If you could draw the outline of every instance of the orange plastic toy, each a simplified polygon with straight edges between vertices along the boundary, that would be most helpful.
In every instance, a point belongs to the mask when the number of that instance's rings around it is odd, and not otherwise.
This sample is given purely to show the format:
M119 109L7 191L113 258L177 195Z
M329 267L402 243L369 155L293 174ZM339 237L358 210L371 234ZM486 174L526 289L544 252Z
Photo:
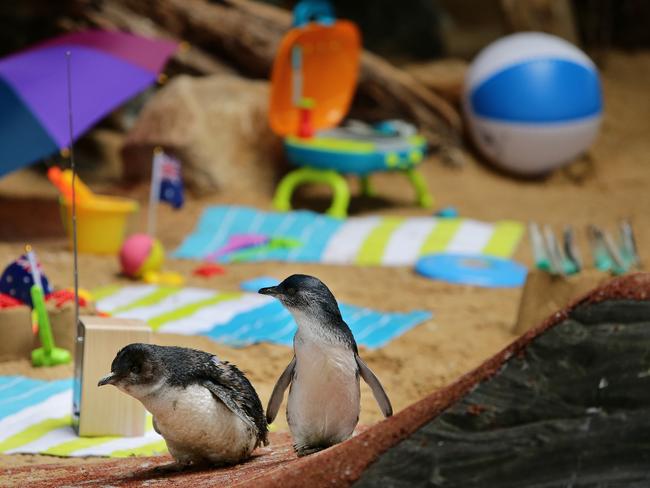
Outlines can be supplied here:
M373 194L368 177L374 172L396 171L406 175L416 191L417 204L430 207L432 200L424 180L415 168L423 159L426 143L423 137L416 134L414 128L401 121L386 121L376 126L360 123L353 126L339 126L348 113L357 86L361 52L361 37L355 24L349 21L335 19L331 5L325 0L303 0L295 6L293 28L283 37L272 68L269 114L269 122L274 132L283 137L288 160L297 167L283 178L276 190L273 202L277 210L290 210L293 192L300 185L307 183L327 184L333 190L333 201L327 213L334 217L346 217L350 198L349 185L343 175L354 175L360 178L363 194Z
M312 128L319 130L337 126L347 114L357 83L361 48L360 37L357 27L351 22L339 19L332 25L325 25L318 23L311 23L290 31L282 41L273 66L271 81L270 122L272 129L281 136L297 135L301 109L305 104L305 100L311 100L310 115Z

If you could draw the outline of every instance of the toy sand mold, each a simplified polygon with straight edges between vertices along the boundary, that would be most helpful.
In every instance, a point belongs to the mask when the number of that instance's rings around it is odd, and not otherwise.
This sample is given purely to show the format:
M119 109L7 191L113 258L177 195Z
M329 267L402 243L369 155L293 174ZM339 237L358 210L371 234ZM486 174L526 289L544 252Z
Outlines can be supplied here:
M274 203L277 210L291 210L291 197L297 186L306 183L325 183L333 189L333 201L327 213L334 217L346 217L350 197L348 185L343 175L355 175L361 179L363 194L370 195L374 194L368 178L374 172L398 171L406 175L416 191L417 204L424 207L431 206L432 200L423 178L416 169L423 159L426 148L425 139L416 133L413 127L401 121L388 121L373 125L358 122L339 126L349 109L357 84L361 51L360 35L355 23L335 19L328 2L316 1L303 1L294 8L294 27L283 38L274 62L271 80L269 119L273 131L283 137L287 158L297 168L283 178L276 191Z

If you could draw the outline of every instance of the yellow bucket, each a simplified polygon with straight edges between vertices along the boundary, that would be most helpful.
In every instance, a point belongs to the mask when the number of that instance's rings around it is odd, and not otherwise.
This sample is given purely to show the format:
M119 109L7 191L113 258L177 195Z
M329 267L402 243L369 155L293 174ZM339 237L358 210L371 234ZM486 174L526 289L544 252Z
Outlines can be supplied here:
M137 201L125 198L97 195L93 195L92 199L81 202L77 201L76 209L77 219L77 236L78 252L82 253L103 254L117 254L123 242L127 228L129 217L139 209ZM59 199L63 223L71 243L72 243L72 204L61 198Z

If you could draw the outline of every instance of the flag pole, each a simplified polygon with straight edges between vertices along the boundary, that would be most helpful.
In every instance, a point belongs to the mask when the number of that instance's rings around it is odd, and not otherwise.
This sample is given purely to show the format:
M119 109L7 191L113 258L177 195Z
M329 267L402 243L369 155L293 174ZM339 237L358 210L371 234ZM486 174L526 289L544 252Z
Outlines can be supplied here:
M156 228L157 209L160 189L160 171L159 156L162 152L162 148L158 146L153 150L153 157L151 175L148 216L148 235L155 238Z

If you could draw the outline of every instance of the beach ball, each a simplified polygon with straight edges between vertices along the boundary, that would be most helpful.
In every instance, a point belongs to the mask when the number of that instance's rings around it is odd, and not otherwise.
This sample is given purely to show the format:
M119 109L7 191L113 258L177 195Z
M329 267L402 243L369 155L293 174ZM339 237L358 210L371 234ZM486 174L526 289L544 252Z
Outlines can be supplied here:
M146 273L160 270L164 261L164 249L160 241L146 234L134 234L125 240L120 250L119 256L122 272L126 275L133 278L140 278Z
M473 139L481 152L495 164L503 169L522 175L537 175L546 173L573 160L590 146L598 133L602 114L602 101L601 86L597 69L589 57L574 45L556 36L535 32L512 34L497 40L482 50L471 63L465 79L463 107Z

